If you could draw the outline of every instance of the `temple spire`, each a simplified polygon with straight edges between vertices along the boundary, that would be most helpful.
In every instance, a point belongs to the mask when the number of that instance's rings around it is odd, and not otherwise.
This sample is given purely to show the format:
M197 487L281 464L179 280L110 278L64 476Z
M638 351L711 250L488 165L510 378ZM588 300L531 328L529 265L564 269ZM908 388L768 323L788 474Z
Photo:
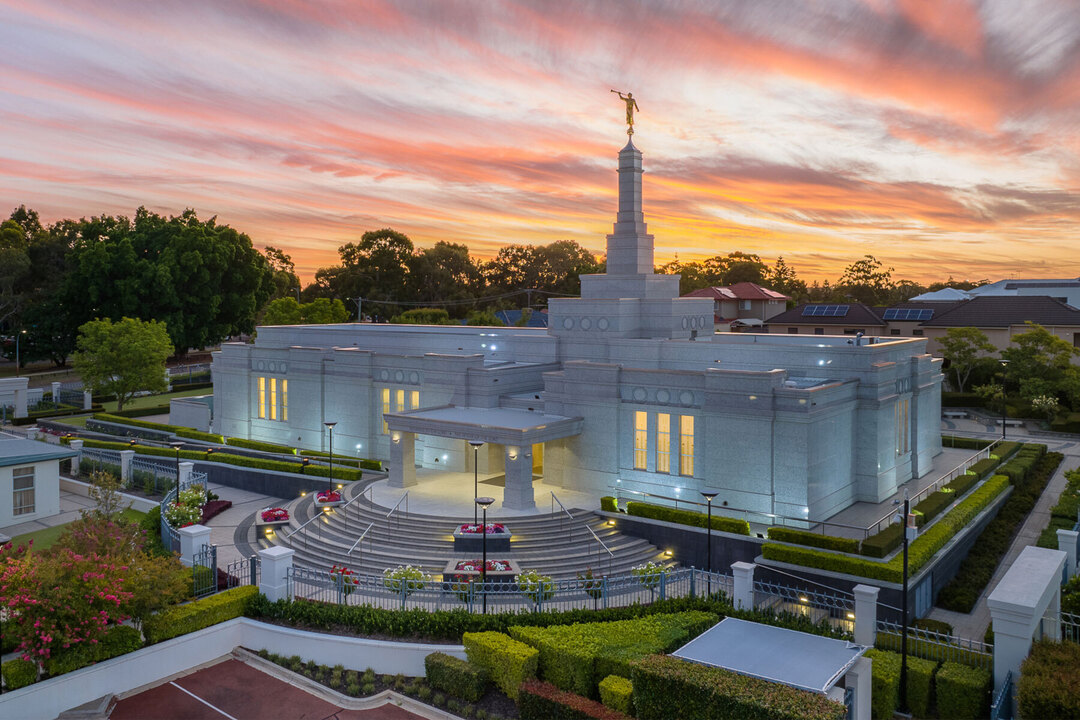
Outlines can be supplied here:
M619 153L618 174L619 199L617 215L612 234L607 236L607 275L629 275L652 274L654 253L653 236L648 233L643 213L642 188L642 153L633 145L632 138Z

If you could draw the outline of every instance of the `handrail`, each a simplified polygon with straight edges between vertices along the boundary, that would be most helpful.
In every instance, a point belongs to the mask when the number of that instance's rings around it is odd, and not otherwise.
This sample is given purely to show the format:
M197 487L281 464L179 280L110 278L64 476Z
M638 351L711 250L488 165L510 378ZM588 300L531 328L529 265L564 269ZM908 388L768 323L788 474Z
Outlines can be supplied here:
M323 512L317 512L312 517L293 532L286 536L285 539L289 539L295 536L305 529L308 524L323 516ZM369 486L356 495L346 503L339 507L342 511L373 488L370 484Z
M573 523L574 519L573 515L567 510L561 501L557 497L553 491L551 491L552 504L551 502L552 513L554 512L553 509L554 503L558 503L563 512L569 517L572 523ZM568 539L572 541L573 524L571 526L570 535Z
M614 557L613 553L608 547L598 536L593 529L586 524L583 525L589 532L597 542L608 554L612 558Z
M582 524L605 551L613 558L614 556L612 552L587 523L582 522ZM552 490L551 495L553 503L558 503L563 511L570 519L572 523L577 520L565 507L562 502L558 498ZM573 526L571 525L571 535Z
M350 556L355 549L362 541L375 524L374 520L369 524L350 548L346 554Z
M405 514L408 515L408 503L407 499L410 491L406 491L402 496L395 504L386 514L386 519L389 519L391 516L397 509L400 505L402 501L406 501L406 507Z

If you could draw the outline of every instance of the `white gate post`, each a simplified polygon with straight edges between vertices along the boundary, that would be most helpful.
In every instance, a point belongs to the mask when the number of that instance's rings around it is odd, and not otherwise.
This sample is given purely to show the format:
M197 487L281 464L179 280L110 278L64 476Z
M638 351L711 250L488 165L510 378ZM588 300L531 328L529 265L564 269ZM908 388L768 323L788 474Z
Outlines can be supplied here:
M60 400L61 384L60 382L52 382L51 384L52 402L55 404L59 404Z
M873 648L876 638L877 606L880 588L861 584L852 588L855 599L855 614L854 643Z
M190 461L183 461L179 463L179 477L181 486L185 486L190 483L192 472L193 474L194 462Z
M757 565L739 561L732 564L733 576L733 599L736 609L740 608L750 610L754 609L754 571Z
M126 486L131 483L132 473L132 461L136 453L134 450L123 450L119 452L121 461L121 481Z
M180 559L183 564L189 567L193 565L195 555L202 551L204 547L210 544L211 528L197 524L178 529L181 546L181 555Z
M73 477L77 477L79 473L82 450L84 443L83 439L72 439L69 444L70 448L78 453L76 456L71 459L71 473Z
M1077 531L1058 529L1056 532L1057 536L1058 550L1065 552L1067 556L1066 563L1066 568L1067 574L1070 579L1077 574L1078 555L1077 551L1078 535L1080 535Z
M280 546L274 546L257 551L261 564L261 575L259 587L260 591L271 603L281 599L292 600L288 581L288 575L293 563L294 550Z
M91 410L93 401L92 398L92 393L89 391L83 391L83 410Z

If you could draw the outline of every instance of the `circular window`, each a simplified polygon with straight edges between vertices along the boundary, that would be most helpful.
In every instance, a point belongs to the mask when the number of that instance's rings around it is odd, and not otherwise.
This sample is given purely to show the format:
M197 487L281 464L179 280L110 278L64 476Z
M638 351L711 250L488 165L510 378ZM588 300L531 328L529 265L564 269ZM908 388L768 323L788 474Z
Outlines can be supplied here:
M591 319L587 317L581 319L580 325L582 330L589 330L592 324Z
M597 320L597 327L601 330L607 330L609 327L609 323L608 318L602 317Z
M670 394L668 390L661 389L657 391L656 396L657 401L661 403L665 403L669 402L670 398Z
M645 400L647 396L647 391L643 388L635 388L633 391L633 399L636 401L641 402Z
M574 328L574 320L568 317L564 319L562 324L564 328L568 330Z

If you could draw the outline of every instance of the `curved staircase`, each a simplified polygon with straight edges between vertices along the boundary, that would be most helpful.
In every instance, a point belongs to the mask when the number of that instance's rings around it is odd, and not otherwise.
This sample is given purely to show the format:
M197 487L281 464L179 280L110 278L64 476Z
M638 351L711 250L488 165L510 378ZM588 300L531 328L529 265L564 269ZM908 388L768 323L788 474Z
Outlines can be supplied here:
M413 564L438 577L448 561L479 558L480 553L456 552L452 535L456 527L473 519L404 513L404 504L387 519L388 508L371 504L368 494L356 500L369 483L354 483L344 488L345 498L354 502L304 526L317 512L312 494L284 506L290 511L290 523L268 536L246 523L237 530L237 545L245 545L252 550L277 544L295 550L294 566L324 571L341 564L360 574L381 575L386 568ZM575 509L565 512L502 519L489 511L489 522L504 523L512 533L510 553L488 551L488 559L514 559L523 570L537 570L556 579L571 579L591 568L594 573L611 576L628 575L632 567L651 561L668 564L661 551L644 540L622 535L603 518L590 511ZM361 544L350 553L350 549L370 524L370 529ZM611 554L598 545L586 525L604 542Z

